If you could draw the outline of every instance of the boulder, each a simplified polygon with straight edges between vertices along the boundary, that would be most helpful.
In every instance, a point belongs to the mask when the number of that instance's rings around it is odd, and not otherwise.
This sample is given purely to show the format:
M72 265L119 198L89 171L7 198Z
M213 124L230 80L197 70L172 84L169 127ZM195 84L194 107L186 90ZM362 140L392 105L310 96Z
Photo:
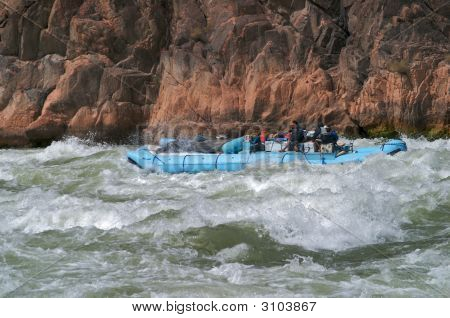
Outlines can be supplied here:
M83 55L71 61L67 61L65 65L65 71L64 75L60 77L59 81L55 88L50 94L44 104L43 115L50 114L58 114L63 117L72 118L81 106L96 104L101 80L105 66L111 65L111 63L106 57L98 55Z
M99 103L103 103L109 100L117 102L129 102L138 105L143 105L148 104L151 97L147 98L147 90L152 80L151 74L145 73L138 71L113 67L109 67L104 69L100 84L99 94L97 99Z
M90 105L95 105L97 101L101 78L105 67L112 64L106 57L98 55L83 55L72 61L67 61L65 65L65 73L60 78L56 87L48 96L44 104L41 116L27 128L26 134L32 143L44 144L52 140L61 138L65 133L68 126L69 122L82 106Z
M0 147L11 146L25 146L29 144L29 142L25 134L25 129L40 115L44 101L46 96L46 92L38 89L30 89L23 91L16 91L10 101L8 105L0 114Z
M19 146L30 145L25 133L26 128L40 116L45 101L48 95L56 86L61 76L64 72L64 65L65 59L57 55L49 55L44 58L34 62L28 61L22 61L13 57L4 57L0 56L0 67L4 70L0 75L0 117L1 139L0 146Z
M67 43L69 41L70 21L76 14L80 6L83 2L83 0L55 0L52 6L46 29L41 30L40 34L39 49L38 55L42 57L48 54L53 54L66 55Z

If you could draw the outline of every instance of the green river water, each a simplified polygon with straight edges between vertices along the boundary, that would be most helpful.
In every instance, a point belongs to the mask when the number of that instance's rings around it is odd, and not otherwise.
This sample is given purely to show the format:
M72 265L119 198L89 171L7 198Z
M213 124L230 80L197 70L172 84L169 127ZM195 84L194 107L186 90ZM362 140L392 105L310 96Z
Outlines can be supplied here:
M410 151L393 156L376 156L363 163L338 166L314 166L299 164L283 167L274 166L235 173L212 173L168 175L142 171L126 162L126 151L134 147L100 145L72 138L54 143L46 149L16 150L0 150L0 296L5 297L450 297L450 140L404 139ZM375 141L357 140L355 145L371 145Z

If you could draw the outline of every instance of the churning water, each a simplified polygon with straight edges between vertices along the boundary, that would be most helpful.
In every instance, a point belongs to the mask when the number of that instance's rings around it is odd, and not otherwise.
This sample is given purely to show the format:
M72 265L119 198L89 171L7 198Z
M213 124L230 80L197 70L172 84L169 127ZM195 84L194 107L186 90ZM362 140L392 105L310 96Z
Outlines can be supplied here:
M172 175L148 173L128 164L125 155L128 147L100 145L73 139L54 143L46 149L20 150L0 150L0 297L285 297L442 297L450 295L450 140L427 141L406 139L410 151L393 156L375 156L364 163L339 166L310 166L304 163L283 167L276 166L233 173L212 172L193 175ZM373 144L373 141L359 140L355 144Z

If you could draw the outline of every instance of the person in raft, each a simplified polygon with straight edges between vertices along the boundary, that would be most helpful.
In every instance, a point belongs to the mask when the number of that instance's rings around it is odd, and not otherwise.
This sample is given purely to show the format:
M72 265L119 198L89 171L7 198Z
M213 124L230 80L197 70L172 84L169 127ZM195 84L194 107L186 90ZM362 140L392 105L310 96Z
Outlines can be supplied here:
M319 151L321 145L330 144L336 145L337 141L338 141L339 137L336 131L331 129L331 127L325 126L323 128L323 132L321 133L317 139L315 139L314 146L315 152Z
M299 124L296 120L293 120L290 125L290 128L288 136L288 141L286 145L281 151L283 152L287 150L290 151L299 151L299 143L305 142L304 141L304 133Z
M251 137L250 141L251 145L251 152L254 152L265 151L265 143L268 138L267 131L266 129L261 130L263 131L258 130L256 131L252 130L248 133Z
M286 135L287 135L283 130L281 126L280 126L277 131L276 133L269 134L269 139L285 139Z
M321 122L319 122L314 132L313 137L309 140L312 141L313 141L314 147L314 152L318 152L320 147L320 143L318 141L320 138L321 134L326 133L326 129L323 123Z

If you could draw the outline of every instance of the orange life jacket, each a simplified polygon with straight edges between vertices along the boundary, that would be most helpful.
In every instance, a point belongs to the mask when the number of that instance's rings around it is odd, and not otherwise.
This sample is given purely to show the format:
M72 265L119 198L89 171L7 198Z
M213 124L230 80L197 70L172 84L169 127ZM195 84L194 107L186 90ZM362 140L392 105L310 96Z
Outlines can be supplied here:
M261 132L260 139L261 143L265 143L266 141L266 136L262 133Z

